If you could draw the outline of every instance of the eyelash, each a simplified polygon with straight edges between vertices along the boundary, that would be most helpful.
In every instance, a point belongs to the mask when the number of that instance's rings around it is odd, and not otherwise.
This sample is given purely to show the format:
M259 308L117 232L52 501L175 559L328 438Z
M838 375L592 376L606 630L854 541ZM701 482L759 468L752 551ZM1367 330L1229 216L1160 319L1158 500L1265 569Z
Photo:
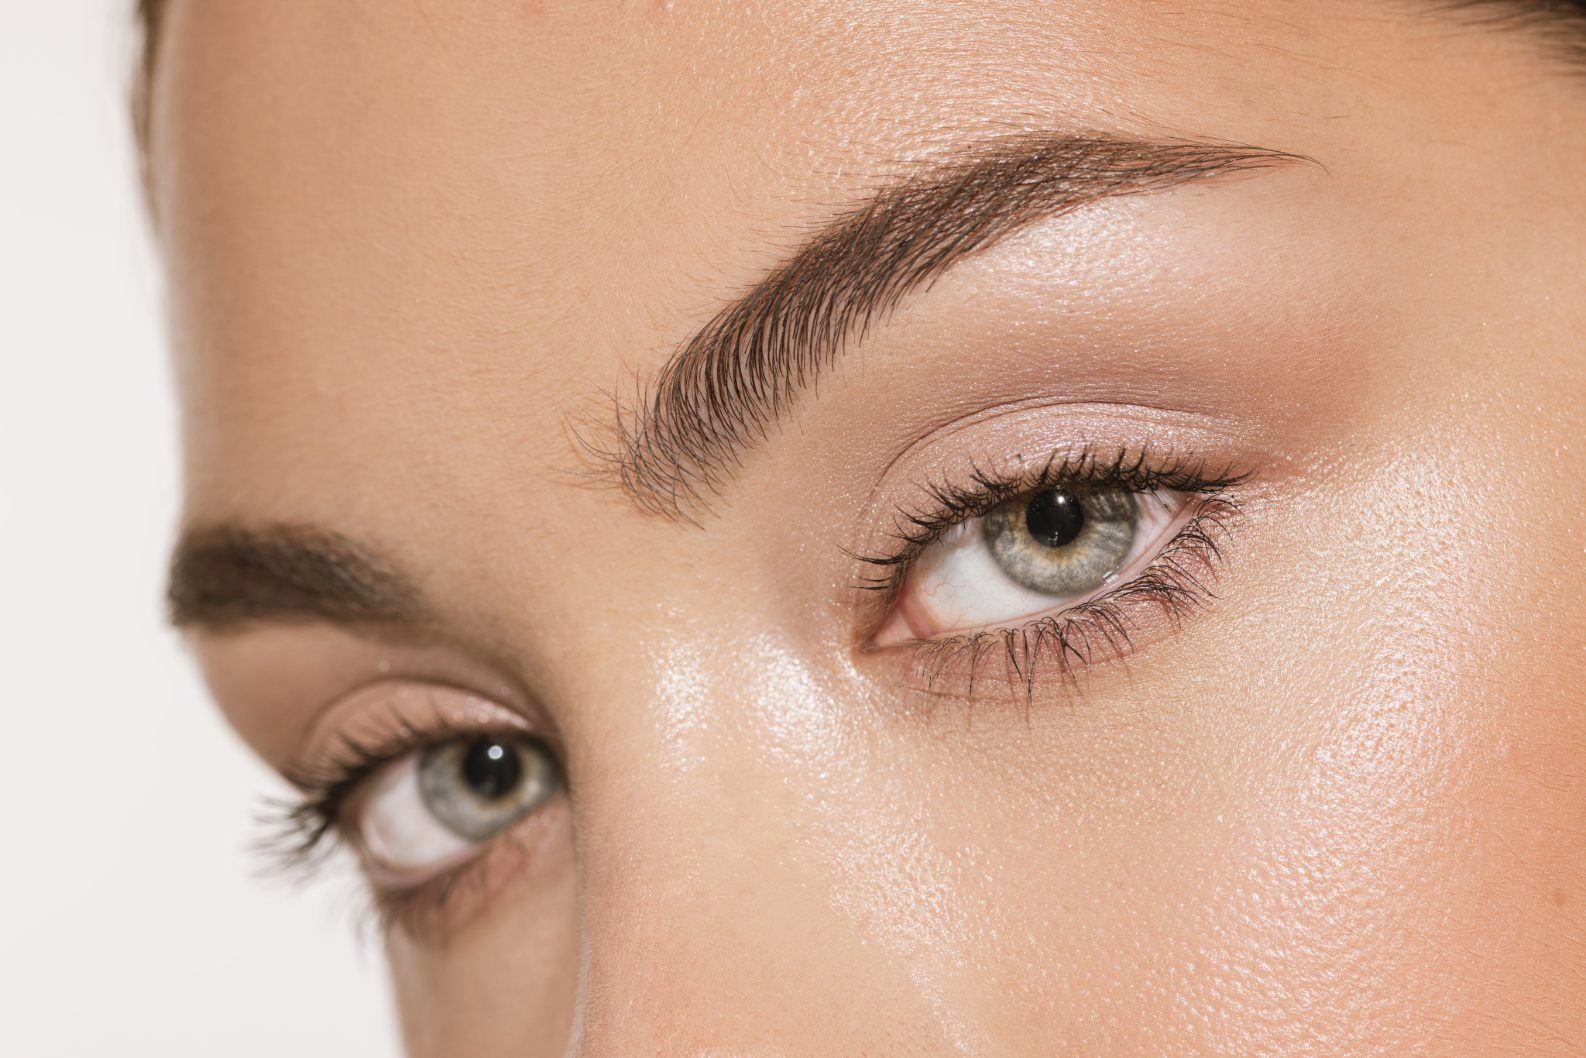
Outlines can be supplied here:
M445 725L438 717L425 726L394 712L390 724L399 732L371 745L343 734L336 747L309 768L289 774L286 779L301 792L296 799L266 798L261 820L263 835L255 846L271 872L306 882L320 875L338 849L356 849L357 839L343 823L351 800L373 774L402 757L466 735L521 734L507 729L471 728L464 732ZM364 887L370 894L369 915L383 934L399 927L418 934L433 924L460 895L471 889L486 889L490 873L502 850L510 851L511 827L488 840L477 855L456 867L409 888L392 890Z
M1123 489L1137 494L1167 489L1190 496L1189 515L1146 568L1125 583L1068 609L1007 627L980 630L908 645L927 693L937 694L948 676L956 674L967 682L963 697L973 698L976 680L987 661L1001 655L1006 661L1010 681L1019 680L1028 703L1048 663L1056 664L1058 680L1070 684L1080 669L1103 656L1122 657L1131 645L1130 628L1138 618L1133 603L1156 603L1175 627L1187 613L1215 597L1211 585L1222 563L1222 539L1241 506L1229 493L1247 482L1249 475L1174 456L1159 459L1145 449L1052 453L1046 460L1003 475L971 466L966 485L926 483L927 506L914 510L899 508L890 546L878 554L852 556L880 572L863 578L857 587L883 595L882 613L890 611L919 556L955 525L985 515L1008 500L1062 485Z

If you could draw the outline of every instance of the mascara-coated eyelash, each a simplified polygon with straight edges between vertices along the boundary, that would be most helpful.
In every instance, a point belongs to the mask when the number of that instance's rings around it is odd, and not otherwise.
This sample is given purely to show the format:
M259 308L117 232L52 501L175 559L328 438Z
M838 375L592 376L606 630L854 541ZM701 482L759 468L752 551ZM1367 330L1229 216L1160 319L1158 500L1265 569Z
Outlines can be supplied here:
M964 484L925 484L925 507L899 510L891 546L879 554L855 556L877 570L859 585L883 594L887 616L869 642L876 649L907 645L926 690L949 694L957 684L970 696L989 663L1001 660L1008 683L1022 684L1027 697L1050 666L1064 679L1103 655L1122 657L1131 645L1131 630L1152 611L1176 625L1185 612L1210 598L1224 531L1239 506L1230 494L1249 477L1226 467L1211 471L1204 462L1176 456L1159 458L1144 450L1055 452L1037 463L1020 458L1003 473L972 467ZM1027 601L1036 599L1049 612L1009 614L984 626L910 639L899 632L905 606L914 612L914 578L922 568L939 579L925 597L975 596L983 587L977 580L1013 576L1003 587ZM1147 541L1144 553L1131 553L1147 500L1163 504L1169 496L1176 509L1157 513L1173 532ZM956 561L962 551L975 573L944 587L940 570ZM1060 587L1074 588L1075 569L1092 579L1068 598ZM1093 551L1087 561L1073 562L1075 541ZM993 565L988 546L1002 568ZM972 533L976 520L984 532Z

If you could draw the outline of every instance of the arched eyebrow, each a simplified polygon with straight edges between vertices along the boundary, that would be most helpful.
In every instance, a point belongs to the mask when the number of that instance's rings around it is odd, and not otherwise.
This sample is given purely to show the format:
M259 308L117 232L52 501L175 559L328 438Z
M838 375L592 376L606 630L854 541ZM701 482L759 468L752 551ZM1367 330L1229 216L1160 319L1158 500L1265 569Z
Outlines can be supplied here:
M1248 145L1185 141L1153 141L1118 136L1038 133L970 142L912 170L837 215L690 338L642 389L638 401L618 406L616 442L585 444L641 509L679 519L694 519L736 471L746 450L766 439L774 422L855 341L890 314L906 296L926 289L952 265L1031 224L1105 199L1163 191L1195 182L1310 160L1304 156Z

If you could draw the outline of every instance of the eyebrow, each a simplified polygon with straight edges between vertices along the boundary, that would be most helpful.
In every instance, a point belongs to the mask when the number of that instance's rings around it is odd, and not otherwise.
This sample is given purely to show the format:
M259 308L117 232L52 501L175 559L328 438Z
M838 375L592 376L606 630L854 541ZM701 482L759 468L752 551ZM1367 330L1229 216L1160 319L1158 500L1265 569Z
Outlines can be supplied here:
M684 343L629 405L616 400L616 441L603 446L580 434L586 452L601 461L640 508L676 519L693 520L738 468L746 451L767 438L772 426L842 353L893 312L907 295L926 289L952 265L1036 221L1064 214L1104 199L1163 191L1192 182L1312 160L1304 156L1248 145L1185 141L1153 141L1117 136L1038 133L976 141L956 148L843 210Z
M421 624L433 613L414 579L368 547L340 534L307 525L278 524L255 528L226 525L199 528L185 532L172 555L167 592L168 617L175 627L220 632L240 629L262 622L329 621L346 624Z

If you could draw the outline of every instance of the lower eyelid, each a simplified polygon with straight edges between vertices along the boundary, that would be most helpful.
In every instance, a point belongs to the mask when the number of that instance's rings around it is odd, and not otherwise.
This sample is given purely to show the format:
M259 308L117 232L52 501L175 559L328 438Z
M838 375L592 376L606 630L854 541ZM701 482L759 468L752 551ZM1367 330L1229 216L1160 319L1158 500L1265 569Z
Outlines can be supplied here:
M385 887L371 876L374 906L386 930L398 929L422 941L447 934L489 908L508 886L525 885L529 893L569 868L571 848L564 798L557 799L538 812L529 814L491 838L480 843L473 853L453 866L415 883Z
M1150 639L1176 631L1187 613L1213 598L1212 585L1220 569L1227 526L1240 509L1237 504L1221 496L1196 497L1139 566L1087 601L1007 627L982 628L909 643L887 650L902 663L901 686L934 697L974 702L991 696L1027 701L1039 683L1072 681L1083 667L1128 656Z

